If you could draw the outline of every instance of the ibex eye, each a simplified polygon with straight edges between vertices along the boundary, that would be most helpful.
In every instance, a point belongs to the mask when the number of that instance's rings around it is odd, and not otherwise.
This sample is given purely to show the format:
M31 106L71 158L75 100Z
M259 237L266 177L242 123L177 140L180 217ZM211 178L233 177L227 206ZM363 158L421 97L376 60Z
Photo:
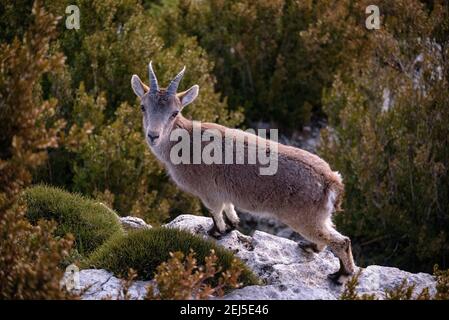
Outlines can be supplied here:
M177 111L173 112L174 113L170 116L173 118L174 118L178 115L179 111Z
M145 109L144 105L141 105L140 107L142 112L146 111L145 110Z

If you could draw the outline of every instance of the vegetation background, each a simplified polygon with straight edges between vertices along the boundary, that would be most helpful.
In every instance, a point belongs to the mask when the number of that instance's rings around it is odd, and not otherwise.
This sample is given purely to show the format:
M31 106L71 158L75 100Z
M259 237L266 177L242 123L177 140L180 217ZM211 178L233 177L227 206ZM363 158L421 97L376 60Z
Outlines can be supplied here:
M135 73L146 80L148 61L153 60L160 83L165 84L185 64L188 68L180 90L196 83L201 89L197 102L185 110L186 117L242 128L264 122L286 134L300 132L306 126L322 126L318 153L343 175L346 186L344 212L336 217L338 228L352 239L358 265L383 264L413 271L431 271L436 262L444 269L449 266L449 3L443 0L342 0L336 1L288 0L88 0L14 1L0 0L0 232L2 244L0 251L0 273L26 275L26 263L39 263L48 270L48 260L30 258L30 251L37 255L35 242L24 245L33 233L52 251L66 256L71 239L52 236L52 223L40 227L29 225L24 217L25 207L19 198L23 188L33 183L45 183L101 200L122 215L136 215L157 226L181 213L202 214L203 210L199 201L177 189L145 145L142 135L141 117L136 99L130 88L130 76ZM81 11L80 30L65 29L65 7L75 3ZM367 30L365 8L372 3L380 7L381 29Z

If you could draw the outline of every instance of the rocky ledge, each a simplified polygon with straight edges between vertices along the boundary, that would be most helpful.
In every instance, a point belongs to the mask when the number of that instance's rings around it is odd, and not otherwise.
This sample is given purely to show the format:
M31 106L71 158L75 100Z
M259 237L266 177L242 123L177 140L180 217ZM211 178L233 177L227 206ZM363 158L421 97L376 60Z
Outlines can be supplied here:
M234 230L216 241L220 245L231 250L251 268L260 278L265 285L249 286L235 290L223 298L226 299L338 299L342 292L343 288L334 284L327 279L327 275L338 270L339 266L338 260L328 249L318 254L306 252L299 247L297 242L256 230L251 237ZM382 300L386 290L395 288L402 283L404 279L410 284L414 284L417 292L428 286L431 294L435 291L435 281L432 275L424 273L413 274L396 268L373 265L363 268L357 289L360 294L374 294ZM84 299L122 299L121 286L121 281L105 270L95 270L82 270L79 275ZM189 215L181 215L164 227L184 229L207 238L207 232L211 227L213 223L211 218ZM130 288L128 294L131 299L142 299L145 295L145 288L150 282L136 281ZM140 229L143 224L139 223Z

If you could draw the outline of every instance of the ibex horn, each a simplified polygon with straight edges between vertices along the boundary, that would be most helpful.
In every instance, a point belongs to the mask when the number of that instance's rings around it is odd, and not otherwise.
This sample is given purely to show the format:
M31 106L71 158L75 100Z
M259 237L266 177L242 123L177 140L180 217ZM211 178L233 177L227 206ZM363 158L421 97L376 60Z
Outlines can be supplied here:
M170 83L167 89L167 94L170 95L175 95L176 93L180 82L183 77L186 67L184 66L183 68Z
M150 61L149 66L149 75L150 89L150 93L155 93L160 90L159 89L158 82L154 71L152 65L152 61Z

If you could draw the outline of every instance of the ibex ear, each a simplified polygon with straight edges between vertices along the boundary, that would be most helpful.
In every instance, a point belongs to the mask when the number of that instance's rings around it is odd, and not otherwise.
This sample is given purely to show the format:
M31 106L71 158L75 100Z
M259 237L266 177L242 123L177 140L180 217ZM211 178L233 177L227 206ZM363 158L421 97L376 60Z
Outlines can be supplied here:
M199 86L198 85L194 85L189 89L183 92L177 94L177 95L181 102L182 106L183 107L184 107L191 103L195 100L198 95L199 90Z
M131 84L134 92L140 99L148 90L148 87L144 84L142 82L138 76L137 75L133 75L131 80Z

